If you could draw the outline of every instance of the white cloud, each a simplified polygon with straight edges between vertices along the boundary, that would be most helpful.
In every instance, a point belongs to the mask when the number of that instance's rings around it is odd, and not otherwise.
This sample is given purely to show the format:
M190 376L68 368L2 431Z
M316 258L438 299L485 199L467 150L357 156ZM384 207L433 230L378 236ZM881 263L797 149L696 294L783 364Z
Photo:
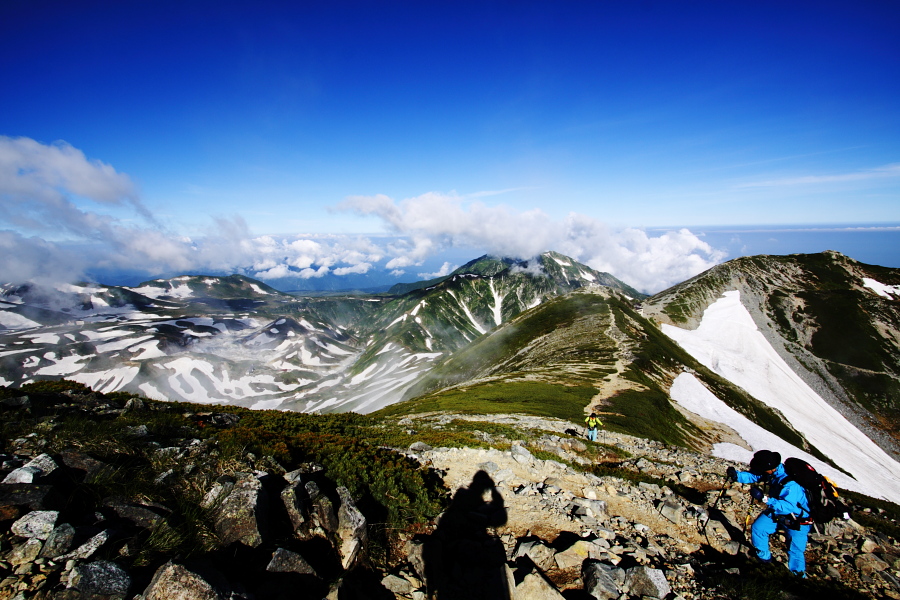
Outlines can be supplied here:
M350 274L363 274L367 273L372 266L370 263L361 262L357 264L350 267L342 267L334 269L333 272L336 275L340 276Z
M242 273L265 279L305 279L366 273L382 267L396 277L449 248L472 248L506 256L530 258L546 250L556 250L616 276L642 290L651 292L682 280L712 266L725 256L686 229L652 237L638 229L612 229L593 218L573 213L561 220L554 220L540 210L518 211L502 205L488 205L472 198L491 196L494 192L465 196L430 193L397 202L384 195L350 197L336 208L376 217L394 235L388 239L341 235L260 236L252 234L241 216L213 218L205 235L191 240L168 232L156 222L141 203L131 179L108 164L85 157L81 151L63 142L46 145L27 138L0 138L0 281L46 280L71 281L82 278L86 268L126 269L154 276L169 273ZM115 204L147 218L125 222L102 211ZM438 272L419 274L430 278L453 271L448 262Z
M853 172L822 175L811 175L795 177L790 177L739 184L739 188L770 187L809 185L828 183L835 183L895 177L900 177L900 163L893 163L887 165Z
M438 271L431 273L418 273L418 277L422 279L431 279L445 276L457 269L458 265L451 266L451 262L444 262L440 269Z
M397 202L385 196L350 197L337 208L379 218L391 232L408 236L408 242L390 244L387 252L392 256L387 268L399 268L421 264L424 259L450 247L483 248L496 255L529 258L547 250L556 250L600 270L609 272L642 291L657 291L706 270L725 258L725 252L713 248L686 228L652 237L644 230L632 228L612 229L594 218L574 213L562 220L554 220L541 210L517 211L505 206L488 206L479 202L466 203L458 196L429 193Z

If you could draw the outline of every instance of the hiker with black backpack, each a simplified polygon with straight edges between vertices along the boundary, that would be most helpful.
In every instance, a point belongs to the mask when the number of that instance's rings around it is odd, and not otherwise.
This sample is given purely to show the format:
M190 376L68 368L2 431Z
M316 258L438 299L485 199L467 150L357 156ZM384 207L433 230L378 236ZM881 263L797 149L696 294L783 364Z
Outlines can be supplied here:
M772 557L769 546L769 538L779 527L783 529L788 539L788 567L790 571L805 578L805 552L810 525L803 523L810 514L808 498L804 487L789 477L781 460L780 453L767 450L761 450L755 453L750 463L749 471L736 471L733 466L728 468L726 475L731 481L747 484L760 484L766 487L765 491L760 487L751 487L750 494L753 499L765 505L765 509L754 522L751 529L751 539L759 560L771 563Z

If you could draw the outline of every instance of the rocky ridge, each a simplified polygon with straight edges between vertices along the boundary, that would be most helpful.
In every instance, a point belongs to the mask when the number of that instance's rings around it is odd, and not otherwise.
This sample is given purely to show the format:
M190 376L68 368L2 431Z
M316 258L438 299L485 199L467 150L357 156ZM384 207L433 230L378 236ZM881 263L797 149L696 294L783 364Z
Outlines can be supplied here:
M423 439L463 421L472 427L473 441L482 447L432 447L422 441L389 452L410 458L441 480L452 498L438 518L397 532L387 546L377 540L376 515L318 463L282 465L272 456L257 456L244 449L219 462L226 450L216 436L158 438L156 425L121 425L153 464L154 485L172 489L171 499L154 500L139 492L95 499L84 495L114 477L111 455L81 447L56 452L50 437L61 425L53 418L40 418L33 432L6 440L0 475L0 599L218 598L424 598L487 597L534 598L719 598L756 579L777 580L799 598L829 591L831 597L900 598L900 546L889 533L851 521L830 524L823 533L811 535L808 582L792 581L779 565L763 571L746 557L745 516L758 512L740 486L728 487L721 475L730 463L681 448L607 431L599 444L583 441L583 428L563 420L516 415L425 414L402 417L394 424ZM115 423L124 418L188 408L184 405L160 405L139 400L71 392L54 397L54 410ZM179 416L203 430L230 431L242 422L240 413L180 411ZM40 408L37 400L23 395L2 399L7 424ZM198 514L193 522L177 499L187 485L196 491ZM165 538L198 531L193 552L167 543ZM772 544L778 563L785 563L783 542ZM491 426L514 435L490 433Z

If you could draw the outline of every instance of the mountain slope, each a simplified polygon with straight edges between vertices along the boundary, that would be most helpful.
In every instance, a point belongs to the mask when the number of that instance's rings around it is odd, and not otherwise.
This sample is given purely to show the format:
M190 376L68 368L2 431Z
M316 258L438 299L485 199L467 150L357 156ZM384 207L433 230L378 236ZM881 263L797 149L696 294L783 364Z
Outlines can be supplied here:
M295 297L243 276L186 276L145 282L136 287L72 286L42 291L33 286L6 287L0 307L0 325L7 328L0 336L0 385L20 385L33 380L67 377L105 392L128 391L159 398L306 411L371 411L401 399L406 389L430 369L438 358L453 353L521 312L574 289L596 286L601 282L627 286L557 253L547 252L531 265L510 259L478 258L440 282L402 295Z
M696 327L704 311L726 291L736 290L760 331L792 369L827 401L878 440L883 447L896 455L900 436L900 289L890 287L900 285L900 270L863 264L835 252L821 254L747 257L725 263L645 300L643 314L657 321L691 329Z

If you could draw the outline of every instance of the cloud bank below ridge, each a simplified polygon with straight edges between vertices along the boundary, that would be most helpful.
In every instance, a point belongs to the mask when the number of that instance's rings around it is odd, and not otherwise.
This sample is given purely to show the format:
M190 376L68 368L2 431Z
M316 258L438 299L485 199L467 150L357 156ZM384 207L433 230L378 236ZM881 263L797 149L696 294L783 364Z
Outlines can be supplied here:
M346 211L374 218L388 232L389 236L357 236L324 234L262 235L252 233L240 216L214 217L202 236L185 237L165 229L141 200L131 177L63 142L44 144L31 139L0 136L0 282L41 281L51 283L74 281L93 269L126 269L152 276L184 273L241 273L266 280L290 278L303 279L366 273L380 269L397 277L452 248L482 249L496 255L530 258L546 250L555 250L614 275L642 291L657 291L694 275L725 259L725 253L715 249L685 228L652 237L639 228L614 229L589 216L574 213L556 221L540 210L518 211L501 205L491 206L452 194L428 193L398 202L384 195L350 197L333 208L337 214ZM420 277L437 273L417 273Z

